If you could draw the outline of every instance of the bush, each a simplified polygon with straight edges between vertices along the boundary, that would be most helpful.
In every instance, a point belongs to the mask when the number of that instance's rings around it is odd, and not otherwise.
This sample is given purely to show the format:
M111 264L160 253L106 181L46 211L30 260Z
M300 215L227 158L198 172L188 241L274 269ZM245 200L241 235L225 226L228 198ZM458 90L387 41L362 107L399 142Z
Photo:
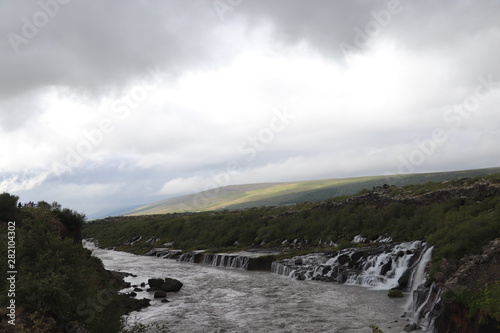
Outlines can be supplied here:
M398 289L392 289L388 291L388 297L395 298L403 298L404 296L402 291Z

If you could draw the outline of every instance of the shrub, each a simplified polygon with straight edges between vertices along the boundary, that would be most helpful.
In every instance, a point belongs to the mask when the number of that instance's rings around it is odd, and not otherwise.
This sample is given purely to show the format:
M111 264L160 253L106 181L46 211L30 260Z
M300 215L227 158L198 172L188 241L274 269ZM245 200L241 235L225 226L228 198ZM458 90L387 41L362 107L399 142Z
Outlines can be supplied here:
M401 290L397 289L392 289L388 291L388 297L395 298L400 298L404 297L403 292Z

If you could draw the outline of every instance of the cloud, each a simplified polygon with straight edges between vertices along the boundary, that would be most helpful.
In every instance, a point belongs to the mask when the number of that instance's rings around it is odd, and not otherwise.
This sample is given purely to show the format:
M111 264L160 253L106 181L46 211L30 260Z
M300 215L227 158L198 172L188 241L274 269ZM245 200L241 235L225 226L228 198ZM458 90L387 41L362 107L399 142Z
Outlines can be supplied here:
M399 172L403 162L415 157L437 129L448 135L422 162L411 165L416 172L495 166L499 160L495 147L499 134L500 70L498 66L500 30L498 1L334 1L318 0L244 1L221 13L210 1L114 2L44 0L37 2L0 1L0 105L0 173L2 189L26 195L28 199L69 199L83 210L103 210L103 197L109 196L108 206L132 205L222 184L229 165L239 170L230 176L231 184L301 180ZM481 78L490 80L488 98L483 98L470 110L460 110L476 91ZM294 116L285 123L276 116L276 110L285 110ZM13 33L27 40L15 45L12 40ZM33 22L37 23L36 30L26 35ZM46 4L60 4L48 11ZM75 192L86 198L78 201Z

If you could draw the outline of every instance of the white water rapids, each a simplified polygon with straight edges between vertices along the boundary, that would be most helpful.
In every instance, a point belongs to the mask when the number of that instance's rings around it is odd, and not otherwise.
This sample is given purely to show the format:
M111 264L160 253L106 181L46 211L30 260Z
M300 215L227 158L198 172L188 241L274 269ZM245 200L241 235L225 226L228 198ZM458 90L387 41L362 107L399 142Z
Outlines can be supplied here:
M313 281L299 281L267 272L246 271L241 269L219 268L201 264L183 263L172 260L146 256L139 256L127 253L95 248L94 244L86 243L86 247L92 249L94 254L102 260L106 269L131 273L138 276L125 278L133 285L147 282L148 278L158 277L162 278L169 277L180 280L184 285L178 293L168 293L167 297L171 303L162 303L149 292L138 292L137 298L151 298L151 306L140 311L131 313L129 317L145 324L157 322L166 323L170 332L209 333L236 332L320 332L363 333L372 332L368 325L377 325L386 333L401 333L407 322L399 317L404 311L405 300L387 298L387 291L371 290L363 287Z

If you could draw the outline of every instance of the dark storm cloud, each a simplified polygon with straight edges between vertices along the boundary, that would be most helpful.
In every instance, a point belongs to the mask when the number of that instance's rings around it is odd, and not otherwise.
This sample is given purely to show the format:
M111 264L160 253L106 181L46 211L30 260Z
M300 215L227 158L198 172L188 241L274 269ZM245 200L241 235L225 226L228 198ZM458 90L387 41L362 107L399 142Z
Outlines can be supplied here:
M368 1L363 0L343 1L320 0L316 1L288 0L278 1L246 1L241 6L242 14L247 15L250 23L256 25L266 22L272 24L276 41L287 44L295 44L304 42L322 52L325 57L341 60L345 57L342 44L352 46L348 50L361 53L367 50L370 42L382 39L396 42L398 47L405 48L412 52L448 52L451 57L457 56L457 52L474 53L475 57L464 57L463 61L482 72L498 70L498 66L494 66L494 60L500 57L500 22L499 18L500 2L496 0L478 1L456 1L452 0L436 1L429 0L419 1L404 0ZM492 44L484 45L479 40L483 37L487 38L489 34L496 34L496 45ZM487 61L477 61L478 56L485 57Z
M209 46L213 37L212 32L214 24L218 22L215 14L209 4L199 1L190 2L172 1L161 2L107 1L94 2L74 0L66 4L58 4L57 12L53 7L54 14L44 25L43 16L36 15L47 11L40 3L59 3L55 1L42 1L27 4L14 1L0 3L0 30L2 37L0 75L4 78L0 83L0 96L7 98L49 86L69 87L83 93L101 93L113 88L118 88L133 79L144 75L146 66L160 66L165 71L177 73L186 67L208 62L214 57ZM30 23L35 26L36 32L29 28Z

